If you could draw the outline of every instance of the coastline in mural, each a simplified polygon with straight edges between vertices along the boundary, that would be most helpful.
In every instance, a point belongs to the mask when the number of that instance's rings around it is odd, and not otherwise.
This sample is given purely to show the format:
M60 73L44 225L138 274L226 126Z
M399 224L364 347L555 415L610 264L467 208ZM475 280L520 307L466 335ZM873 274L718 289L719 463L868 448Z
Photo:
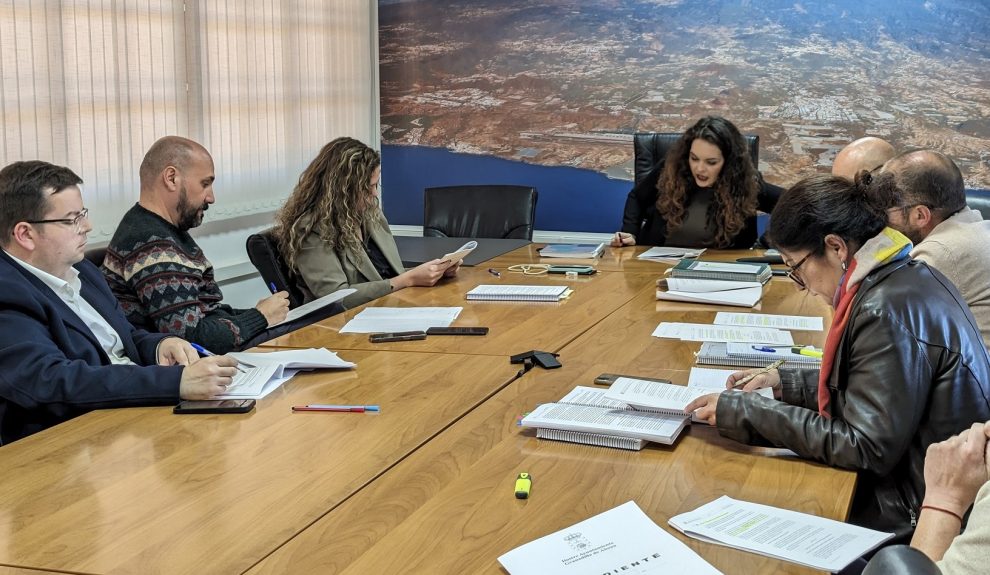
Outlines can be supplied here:
M837 149L863 134L884 137L899 147L934 147L956 159L970 187L990 187L990 39L990 6L981 0L784 2L780 1L566 0L535 2L512 0L382 0L379 5L383 144L427 146L551 166L587 168L619 179L632 179L632 134L641 131L681 131L703 114L716 113L731 119L745 132L761 135L760 167L768 180L785 186L814 171L827 171Z

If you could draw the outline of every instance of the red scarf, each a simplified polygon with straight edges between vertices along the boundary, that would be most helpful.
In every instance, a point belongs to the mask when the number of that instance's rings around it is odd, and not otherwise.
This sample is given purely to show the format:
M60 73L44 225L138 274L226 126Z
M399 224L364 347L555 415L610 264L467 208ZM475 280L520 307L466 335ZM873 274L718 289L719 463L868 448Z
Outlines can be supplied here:
M869 240L854 254L851 262L841 278L833 303L835 314L826 339L818 385L818 398L819 412L823 417L830 418L830 390L828 384L834 364L836 353L848 322L853 301L863 279L873 270L884 265L907 257L913 246L908 238L891 228L885 228L880 234Z

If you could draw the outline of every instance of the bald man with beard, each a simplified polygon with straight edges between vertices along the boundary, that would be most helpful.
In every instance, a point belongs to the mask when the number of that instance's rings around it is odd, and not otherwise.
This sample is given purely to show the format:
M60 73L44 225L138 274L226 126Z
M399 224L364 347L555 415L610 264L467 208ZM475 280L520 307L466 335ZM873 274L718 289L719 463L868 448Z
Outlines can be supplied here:
M872 171L881 166L896 155L894 148L891 144L884 140L876 137L864 137L851 142L837 154L833 163L832 174L838 176L853 180L860 171Z
M205 212L215 200L213 185L215 179L213 158L201 144L182 137L168 136L157 140L146 153L139 170L141 188L139 202L125 214L110 242L102 268L105 277L131 323L156 332L172 333L217 353L235 352L252 339L285 318L289 308L287 292L280 292L261 300L254 308L237 309L222 303L223 295L214 277L214 268L188 231L202 223Z

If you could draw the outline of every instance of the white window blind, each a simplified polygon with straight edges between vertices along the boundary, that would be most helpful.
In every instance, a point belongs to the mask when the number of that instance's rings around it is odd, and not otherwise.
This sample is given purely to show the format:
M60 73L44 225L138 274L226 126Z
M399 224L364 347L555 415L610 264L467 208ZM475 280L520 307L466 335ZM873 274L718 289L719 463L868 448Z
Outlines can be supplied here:
M146 0L138 3L115 0L0 0L0 115L3 119L0 163L37 158L70 167L84 179L84 197L92 215L95 242L109 238L121 216L138 198L138 167L145 151L157 138L171 134L186 136L203 143L215 158L217 202L206 216L213 220L275 210L291 190L300 173L325 142L344 134L377 146L376 59L373 48L377 32L375 4L366 0Z

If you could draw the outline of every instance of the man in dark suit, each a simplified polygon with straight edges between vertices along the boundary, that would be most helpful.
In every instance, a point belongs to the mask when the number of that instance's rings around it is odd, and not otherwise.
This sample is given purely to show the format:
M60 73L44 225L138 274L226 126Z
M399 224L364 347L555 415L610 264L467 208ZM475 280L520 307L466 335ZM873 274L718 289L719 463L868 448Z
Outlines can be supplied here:
M223 393L235 373L236 360L228 357L199 358L190 345L182 339L135 329L128 322L98 269L83 258L87 235L91 228L78 186L83 182L72 170L40 161L17 162L0 170L0 336L0 444L8 443L96 408L176 403L180 399L209 399Z

